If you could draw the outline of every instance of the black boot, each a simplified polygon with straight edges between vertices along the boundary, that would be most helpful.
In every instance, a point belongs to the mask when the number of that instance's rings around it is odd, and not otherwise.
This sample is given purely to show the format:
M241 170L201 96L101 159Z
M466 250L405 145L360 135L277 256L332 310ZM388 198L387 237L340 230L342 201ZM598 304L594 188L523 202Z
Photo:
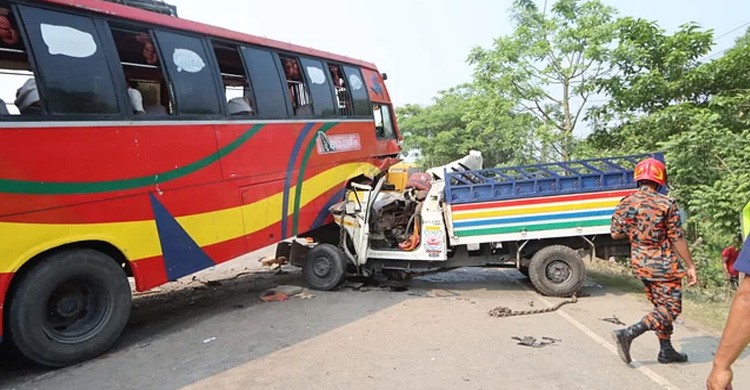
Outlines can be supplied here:
M674 349L669 339L660 339L660 351L658 355L658 362L663 364L674 363L680 363L687 362L688 358L686 354L678 352Z
M647 331L648 329L647 325L642 321L641 321L627 328L616 330L612 332L612 336L616 344L620 358L628 365L632 360L630 354L630 347L633 340Z

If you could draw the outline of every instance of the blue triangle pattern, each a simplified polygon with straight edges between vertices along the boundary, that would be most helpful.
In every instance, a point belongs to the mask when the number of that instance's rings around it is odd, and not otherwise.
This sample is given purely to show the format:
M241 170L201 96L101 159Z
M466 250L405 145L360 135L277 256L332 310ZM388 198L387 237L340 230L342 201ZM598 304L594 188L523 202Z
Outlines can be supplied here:
M215 262L206 254L169 212L156 198L153 194L150 194L151 203L157 227L158 232L168 279L172 281L210 267L214 266Z

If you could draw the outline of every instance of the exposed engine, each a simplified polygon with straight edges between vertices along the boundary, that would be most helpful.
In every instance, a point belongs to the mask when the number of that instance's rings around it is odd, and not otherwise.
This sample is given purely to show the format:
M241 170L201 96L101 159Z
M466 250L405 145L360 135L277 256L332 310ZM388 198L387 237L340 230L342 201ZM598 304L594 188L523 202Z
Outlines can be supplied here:
M411 176L403 193L398 193L387 194L373 204L373 216L370 220L370 238L373 247L381 249L402 249L411 250L418 244L419 228L418 218L422 203L426 197L431 185L431 175L424 173L416 173Z

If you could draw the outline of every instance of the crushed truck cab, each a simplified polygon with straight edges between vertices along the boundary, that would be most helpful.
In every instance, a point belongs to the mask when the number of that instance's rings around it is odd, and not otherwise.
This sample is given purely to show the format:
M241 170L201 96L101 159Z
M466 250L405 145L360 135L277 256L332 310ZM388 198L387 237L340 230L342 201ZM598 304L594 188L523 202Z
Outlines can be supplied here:
M303 265L305 276L313 288L327 289L336 287L349 272L367 276L377 272L421 269L448 270L463 267L514 267L530 278L536 289L545 295L568 296L576 293L584 282L586 274L581 252L590 250L592 255L628 254L628 242L612 240L609 233L611 217L619 200L637 190L632 171L638 161L647 156L665 160L661 153L498 168L482 169L481 154L473 151L469 156L445 166L414 174L402 189L388 183L384 175L370 184L350 183L344 200L330 208L335 222L340 228L340 242L335 245L318 243L305 255Z

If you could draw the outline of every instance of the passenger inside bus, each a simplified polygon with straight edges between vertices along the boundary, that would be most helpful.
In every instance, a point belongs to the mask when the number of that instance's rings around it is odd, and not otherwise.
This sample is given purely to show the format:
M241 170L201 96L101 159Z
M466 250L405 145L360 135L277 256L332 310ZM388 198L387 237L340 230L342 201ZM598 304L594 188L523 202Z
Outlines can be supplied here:
M313 115L312 106L299 66L297 59L286 57L280 57L283 66L293 110L295 115L304 116Z
M251 101L249 97L236 97L229 100L227 104L227 107L229 115L254 115L254 110Z
M329 65L329 69L333 82L336 93L335 96L340 115L345 116L353 116L352 102L347 89L345 80L342 76L343 73L338 65Z
M30 115L41 114L43 113L36 85L36 82L34 78L30 78L17 90L15 102L16 107L17 107L22 115Z
M166 84L162 67L158 57L153 39L149 32L139 31L130 26L115 26L111 29L128 87L128 93L135 115L161 116L170 114L171 100Z
M133 111L136 115L146 114L143 105L143 97L140 91L132 86L128 87L127 91L131 102L131 106Z

